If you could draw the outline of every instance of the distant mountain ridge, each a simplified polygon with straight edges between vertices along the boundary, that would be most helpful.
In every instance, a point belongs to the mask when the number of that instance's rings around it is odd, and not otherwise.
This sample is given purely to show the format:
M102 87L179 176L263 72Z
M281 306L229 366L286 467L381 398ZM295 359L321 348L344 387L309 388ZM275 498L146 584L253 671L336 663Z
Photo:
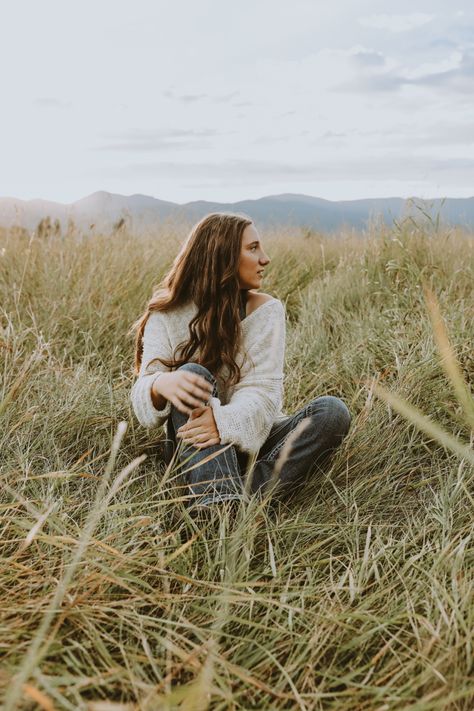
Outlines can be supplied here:
M49 217L53 223L57 219L63 231L71 220L82 231L110 231L122 223L135 233L149 230L163 221L177 219L188 222L195 222L209 212L244 212L261 225L266 227L282 225L298 226L326 232L334 231L346 226L361 230L366 229L371 219L379 218L389 225L395 220L410 215L423 218L422 209L435 219L438 213L444 222L464 227L470 230L474 229L474 197L425 200L420 198L380 198L343 201L333 201L301 194L287 193L229 203L197 201L180 204L140 194L124 196L103 191L99 191L70 204L44 201L39 199L26 201L8 197L0 198L0 227L19 226L31 230L36 228L41 220Z

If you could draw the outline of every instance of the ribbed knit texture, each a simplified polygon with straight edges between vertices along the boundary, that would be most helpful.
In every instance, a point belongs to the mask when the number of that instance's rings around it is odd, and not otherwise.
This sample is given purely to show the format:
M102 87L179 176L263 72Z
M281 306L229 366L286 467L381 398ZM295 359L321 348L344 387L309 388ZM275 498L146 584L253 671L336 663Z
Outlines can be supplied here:
M272 298L264 303L241 321L243 348L237 351L236 362L241 368L241 380L234 386L225 386L225 373L220 373L218 379L218 397L211 397L209 401L220 437L221 444L233 443L245 452L257 452L267 438L273 423L287 416L281 409L283 394L283 373L285 342L285 309L280 299ZM156 410L151 399L151 388L154 381L164 372L169 372L161 363L155 362L147 368L150 361L155 357L172 358L174 347L189 339L188 324L198 310L193 301L167 312L151 312L144 330L142 362L139 375L131 390L131 403L138 421L146 428L162 426L166 422L171 410L171 404L168 400L164 409ZM251 359L244 362L243 351L247 352Z

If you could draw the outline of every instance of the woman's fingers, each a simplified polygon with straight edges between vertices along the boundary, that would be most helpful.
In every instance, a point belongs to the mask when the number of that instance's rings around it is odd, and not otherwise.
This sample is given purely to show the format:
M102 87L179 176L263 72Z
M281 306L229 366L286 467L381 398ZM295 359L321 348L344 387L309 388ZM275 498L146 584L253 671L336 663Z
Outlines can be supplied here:
M178 397L174 396L170 399L171 402L179 411L187 414L188 410L187 408L184 408L180 401Z
M199 403L197 404L202 405L209 397L208 393L200 389L196 389L188 390L182 386L181 388L181 392L185 393L187 398L194 403Z
M197 442L202 441L209 438L209 433L198 431L200 432L194 431L192 432L185 430L184 431L176 433L176 436L184 440L184 441Z
M192 411L192 408L188 407L183 403L179 397L175 396L171 401L174 406L181 412L185 414L190 415Z
M204 442L199 442L193 443L193 447L194 446L199 449L202 449L219 443L219 439L212 439Z
M172 404L181 412L189 417L196 408L196 405L188 405L182 400L177 396L172 400Z
M197 396L207 400L211 395L213 390L213 386L206 380L202 377L196 374L191 373L184 371L186 377L185 379L189 382L189 386L187 389L189 393Z
M211 438L213 439L208 439L208 440L197 445L199 448L203 448L217 444L219 444L219 441L221 441L217 438Z
M185 434L181 435L177 435L179 439L185 442L185 444L190 444L198 448L202 448L213 445L219 443L220 439L215 437L209 437L209 433L204 433L192 436Z
M191 395L185 390L180 387L177 391L177 395L184 405L189 405L195 407L199 407L203 405L202 399L201 401Z

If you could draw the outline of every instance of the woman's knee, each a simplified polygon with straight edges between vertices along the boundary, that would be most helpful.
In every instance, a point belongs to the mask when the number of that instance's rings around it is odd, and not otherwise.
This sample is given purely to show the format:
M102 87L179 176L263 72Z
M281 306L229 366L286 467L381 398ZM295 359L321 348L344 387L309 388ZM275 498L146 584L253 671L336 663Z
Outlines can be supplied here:
M214 394L217 393L217 382L211 371L207 369L204 365L197 363L189 362L191 363L184 363L175 370L186 370L190 373L196 373L205 379L209 383L214 387Z
M342 399L335 396L328 395L316 398L311 404L311 414L324 413L327 423L333 434L339 437L344 437L348 432L350 428L352 418L349 409Z
M200 375L213 384L215 382L215 378L211 372L204 366L198 363L192 362L188 362L178 367L177 370L185 370L191 372L196 373Z
M217 384L216 380L209 370L200 364L192 362L181 364L176 370L183 370L198 374L204 378L213 386L212 395L217 395ZM181 411L175 404L171 404L170 413L170 437L173 441L175 446L177 445L175 432L177 428L189 420L189 415L186 413Z

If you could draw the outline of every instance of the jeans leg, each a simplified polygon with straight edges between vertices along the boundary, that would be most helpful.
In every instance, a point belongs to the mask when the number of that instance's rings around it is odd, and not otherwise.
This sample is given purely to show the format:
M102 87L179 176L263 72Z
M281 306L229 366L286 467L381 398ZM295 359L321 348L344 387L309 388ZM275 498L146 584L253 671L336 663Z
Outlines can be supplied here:
M163 459L167 468L171 462L177 446L176 442L176 438L174 430L173 423L171 417L169 417L165 424L166 430L166 437L164 441L163 452Z
M252 477L251 491L263 493L276 481L275 493L279 498L288 499L307 481L311 474L327 464L332 454L342 442L350 427L351 418L348 408L342 400L333 396L323 396L314 399L287 419L274 424L268 438L259 451ZM302 428L289 445L287 456L282 458L282 467L274 480L275 464L283 448L292 434L300 423Z
M219 455L184 474L186 482L189 486L190 492L193 496L190 505L198 502L203 504L235 498L241 498L243 493L242 480L235 447L232 445ZM224 445L219 444L201 448L186 444L182 441L176 444L175 432L184 424L189 421L188 415L180 411L172 404L170 414L171 426L168 430L168 435L173 437L178 450L177 459L179 463L188 460L183 466L184 471L200 462L210 455L223 449ZM217 383L210 371L200 364L190 362L180 366L179 370L186 370L200 375L213 385L212 395L217 397Z

